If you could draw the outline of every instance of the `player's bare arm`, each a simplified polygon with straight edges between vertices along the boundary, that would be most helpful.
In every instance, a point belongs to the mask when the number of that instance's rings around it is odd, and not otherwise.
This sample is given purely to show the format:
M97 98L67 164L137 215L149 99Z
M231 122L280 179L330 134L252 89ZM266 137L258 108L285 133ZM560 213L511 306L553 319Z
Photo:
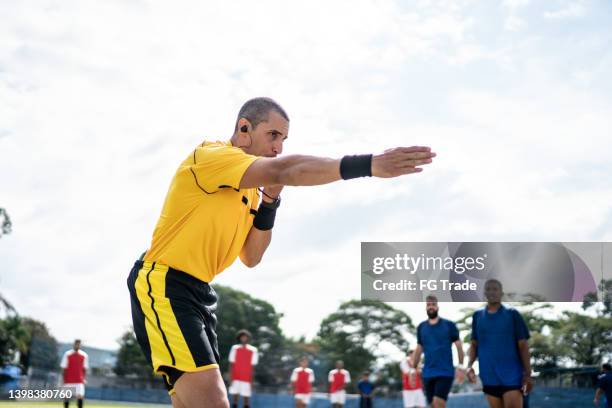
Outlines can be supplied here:
M525 338L518 341L518 345L519 353L523 367L523 388L525 393L529 393L533 387L532 372L530 362L530 354L528 342Z
M266 185L309 186L326 184L342 179L341 164L342 160L346 160L346 166L350 172L353 165L363 164L351 162L351 158L339 159L333 159L313 156L297 155L290 155L285 157L271 158L261 158L253 162L242 177L240 188L253 188ZM429 164L436 155L429 147L421 146L399 147L387 150L381 154L371 156L370 175L381 178L390 178L422 171L420 166Z
M472 366L476 360L477 356L477 350L478 344L476 340L471 340L470 349L469 347L468 354L468 364L467 375L468 379L471 383L475 383L476 382L476 378L474 370Z
M250 230L240 254L240 259L244 265L250 268L254 267L260 263L271 241L272 229L265 230L261 230L255 227ZM270 204L274 202L279 196L283 186L277 184L277 186L264 187L262 194L262 202Z
M457 350L458 356L458 361L460 366L462 366L464 362L464 353L463 346L461 340L456 340L454 343L455 346Z
M421 355L423 351L422 346L419 344L418 343L413 354L412 361L411 363L414 368L417 368L421 358Z

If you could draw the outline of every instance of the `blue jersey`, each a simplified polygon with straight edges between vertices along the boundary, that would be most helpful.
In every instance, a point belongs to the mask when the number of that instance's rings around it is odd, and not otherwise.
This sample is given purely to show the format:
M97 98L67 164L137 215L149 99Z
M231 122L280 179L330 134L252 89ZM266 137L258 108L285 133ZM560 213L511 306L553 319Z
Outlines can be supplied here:
M494 314L487 311L486 307L475 312L472 318L472 340L477 340L477 352L480 375L483 385L498 386L517 386L522 384L523 374L523 367L518 348L518 341L529 339L529 331L524 320L518 311L513 308L507 308L502 305Z
M357 387L361 393L365 394L366 395L370 395L374 389L374 385L369 381L365 380L362 380L358 382Z
M605 395L608 408L612 407L612 372L605 372L598 377L598 382L597 387L603 391Z
M454 368L452 358L452 344L459 339L459 334L456 324L446 319L440 318L438 322L432 325L427 321L421 322L417 328L417 343L422 346L425 357L422 378L443 377L454 377Z

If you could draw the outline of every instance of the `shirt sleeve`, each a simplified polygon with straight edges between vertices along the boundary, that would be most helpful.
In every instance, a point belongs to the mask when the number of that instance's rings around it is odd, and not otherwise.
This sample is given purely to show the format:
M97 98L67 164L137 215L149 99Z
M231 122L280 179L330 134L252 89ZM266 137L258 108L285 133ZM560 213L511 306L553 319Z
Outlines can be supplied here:
M252 364L253 365L257 365L258 363L258 349L254 347L253 347Z
M422 338L421 331L422 325L420 324L417 328L417 344L422 346Z
M513 309L512 311L513 315L514 329L515 335L517 340L526 340L530 338L529 330L522 316L517 310Z
M60 365L60 366L62 369L66 369L68 366L68 352L65 352L63 355Z
M328 377L328 382L330 382L330 384L333 380L333 370L329 372Z
M314 383L315 379L314 372L315 371L311 370L309 372L309 381L310 383Z
M471 333L471 340L473 340L478 341L477 330L477 313L479 312L474 312L473 316L472 314Z
M89 359L88 354L84 354L84 362L83 366L84 370L89 370Z
M410 368L406 359L404 359L400 364L400 369L402 373L408 374L410 369Z
M193 163L190 168L196 178L197 184L207 192L212 193L228 187L238 189L242 178L247 169L258 157L250 155L238 148L230 146L221 145L215 146L197 147L193 154Z
M234 363L235 362L236 354L236 345L233 345L231 349L229 354L229 358L228 359L230 363Z
M454 322L450 322L449 320L450 330L450 338L451 342L455 342L455 341L459 340L459 332L457 326Z
M350 374L348 370L344 370L345 379L345 383L347 383L347 384L351 382L351 378Z

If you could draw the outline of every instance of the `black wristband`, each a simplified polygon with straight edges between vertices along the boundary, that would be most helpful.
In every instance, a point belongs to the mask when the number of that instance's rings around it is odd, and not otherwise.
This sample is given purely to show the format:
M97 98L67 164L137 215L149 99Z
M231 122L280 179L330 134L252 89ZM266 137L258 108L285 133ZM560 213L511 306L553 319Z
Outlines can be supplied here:
M341 159L340 166L340 172L341 178L345 180L361 177L372 176L371 169L372 160L373 154L368 154L366 155L361 155L345 156Z
M259 230L265 231L269 230L273 228L276 214L276 209L264 205L260 205L253 221L253 226Z

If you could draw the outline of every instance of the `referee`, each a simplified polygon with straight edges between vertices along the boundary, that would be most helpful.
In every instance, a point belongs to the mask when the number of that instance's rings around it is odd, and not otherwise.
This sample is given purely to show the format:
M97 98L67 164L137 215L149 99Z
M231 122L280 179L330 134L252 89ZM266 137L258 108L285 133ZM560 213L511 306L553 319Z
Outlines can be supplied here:
M294 155L279 158L288 135L289 119L283 108L270 98L255 98L246 102L239 111L233 135L229 141L205 141L194 149L179 166L170 185L160 217L154 231L150 247L134 265L128 279L134 329L140 345L156 373L162 375L175 408L214 407L230 407L218 364L220 360L215 330L217 294L208 284L239 257L246 266L253 267L259 263L271 240L271 233L283 186L307 186L324 184L345 179L370 176L388 178L420 172L420 166L430 163L435 155L428 147L398 147L377 155L346 156L341 159Z

